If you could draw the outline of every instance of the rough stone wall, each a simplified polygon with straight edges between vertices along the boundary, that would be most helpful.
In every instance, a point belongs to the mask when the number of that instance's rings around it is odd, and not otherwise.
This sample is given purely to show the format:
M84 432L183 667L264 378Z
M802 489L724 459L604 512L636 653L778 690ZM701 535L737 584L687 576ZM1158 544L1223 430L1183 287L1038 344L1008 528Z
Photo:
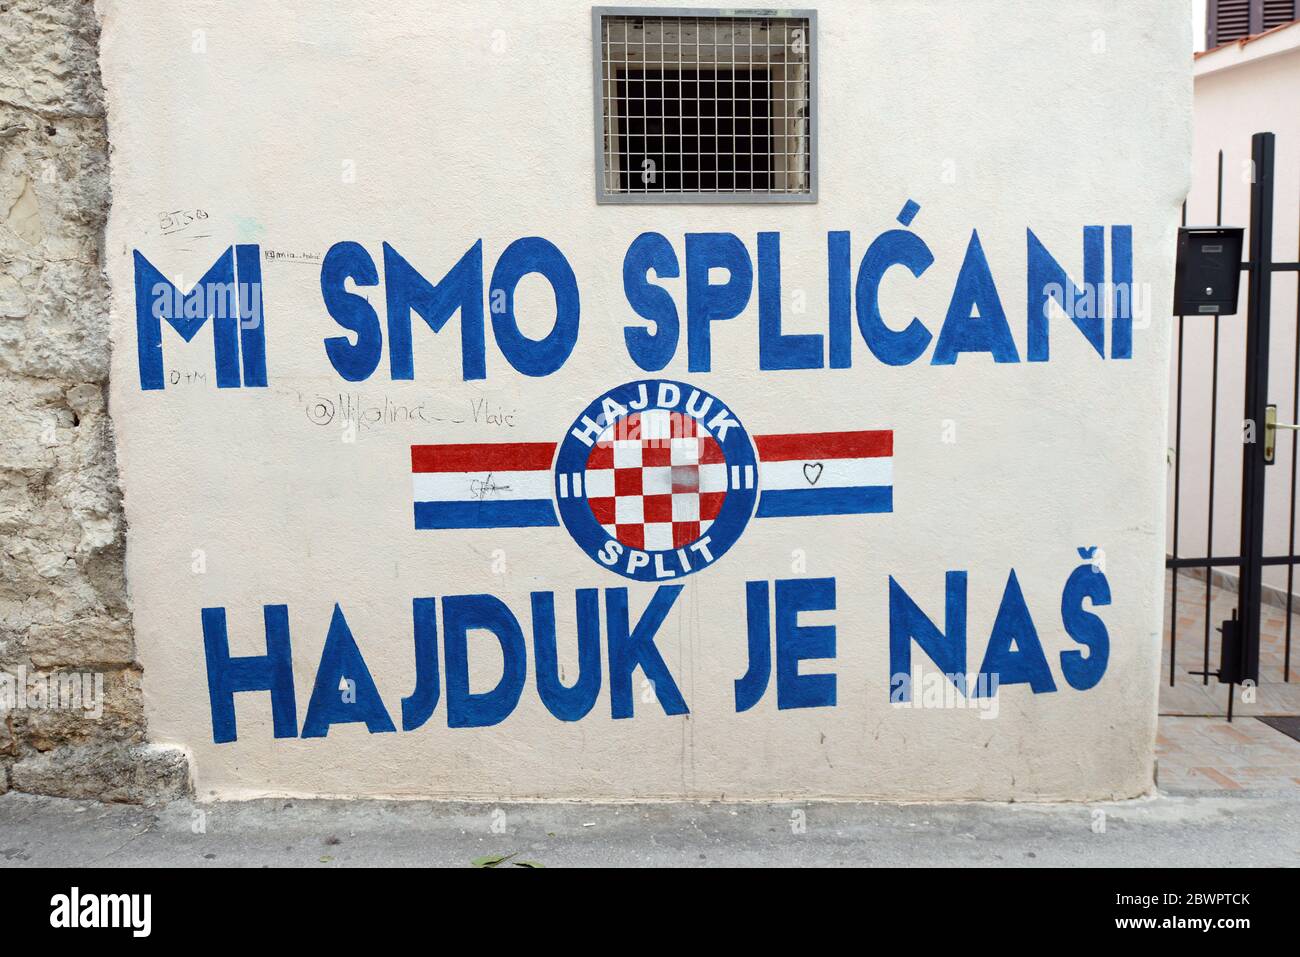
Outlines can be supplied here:
M41 679L50 674L103 674L102 716L90 717L82 710L35 706L7 708L0 697L0 788L111 800L144 800L181 794L189 787L188 763L183 753L145 745L141 669L137 664L123 566L125 539L111 425L106 404L109 369L109 290L101 266L103 235L109 207L108 146L97 49L99 32L92 0L0 0L0 331L0 672L8 674L11 693L23 677Z

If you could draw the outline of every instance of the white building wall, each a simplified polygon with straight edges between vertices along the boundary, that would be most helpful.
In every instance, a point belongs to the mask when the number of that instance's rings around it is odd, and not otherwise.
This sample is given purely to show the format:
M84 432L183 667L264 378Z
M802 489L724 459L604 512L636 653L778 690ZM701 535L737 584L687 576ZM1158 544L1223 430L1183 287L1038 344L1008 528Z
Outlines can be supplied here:
M590 5L578 2L205 3L101 0L115 199L107 246L116 305L112 393L129 528L127 566L152 739L192 750L200 796L310 793L505 798L728 798L1084 799L1141 794L1151 788L1161 607L1169 317L1174 236L1188 178L1190 15L1187 3L818 2L820 192L817 204L789 206L597 206L594 201ZM602 611L625 591L634 623L662 587L605 570L558 527L432 533L411 528L411 446L419 443L559 442L585 405L619 383L658 376L684 381L724 400L753 435L892 429L893 509L887 513L754 521L714 565L686 578L654 641L690 714L666 714L664 682L631 675L632 718L613 717L608 618L601 614L601 693L581 721L557 720L538 695L529 594L554 592L565 684L576 678L575 589L601 589ZM623 254L640 233L661 232L681 258L687 233L733 232L754 257L759 231L780 232L783 331L827 335L828 232L851 232L853 270L910 199L921 207L912 226L935 260L920 279L895 266L880 285L880 310L896 330L915 315L935 337L917 360L896 367L877 360L854 327L851 369L760 370L757 292L737 319L714 323L712 370L689 370L685 337L662 373L646 373L629 357L622 330L644 326L623 294ZM574 351L556 373L534 379L513 371L488 330L487 378L463 380L458 317L437 337L416 320L413 382L392 379L386 354L370 379L350 384L330 364L322 340L346 334L323 308L318 258L342 240L360 243L377 262L387 241L433 282L481 239L487 273L512 241L540 235L563 251L581 291L581 328ZM335 606L347 622L389 718L401 729L401 701L416 685L412 600L478 594L500 598L522 625L527 683L506 719L490 727L449 727L444 610L439 604L440 703L420 728L373 734L361 723L332 724L326 737L300 737ZM268 386L216 388L210 323L186 346L164 327L165 389L140 388L135 254L187 289L234 243L258 246L262 267ZM1082 280L1084 227L1103 226L1107 249L1129 226L1139 310L1127 359L1105 311L1103 356L1059 313L1050 322L1050 362L1029 362L1028 229L1078 282ZM891 702L891 621L921 680L941 670L907 633L900 591L944 629L945 586L967 577L967 671L976 672L996 644L1004 680L1035 670L1035 683L1005 681L992 701L914 695L915 708ZM232 656L265 655L264 607L286 606L296 697L289 736L274 737L268 692L235 693L237 740L217 742L200 610L224 608ZM804 595L810 579L834 580L834 608L800 613L797 625L835 627L833 659L823 633L784 631L772 670L835 676L836 701L768 690L754 707L738 711L734 684L748 670L746 582ZM973 351L936 365L942 335L981 328L968 303L945 321L971 247L976 230L1019 362ZM503 650L488 632L470 638L469 689L485 693L502 677ZM528 276L517 298L524 333L544 336L556 313L544 280ZM379 410L379 427L346 428L348 403ZM386 410L422 407L430 418L389 420ZM684 312L684 279L659 280ZM384 316L383 275L369 300ZM324 668L323 700L339 689Z

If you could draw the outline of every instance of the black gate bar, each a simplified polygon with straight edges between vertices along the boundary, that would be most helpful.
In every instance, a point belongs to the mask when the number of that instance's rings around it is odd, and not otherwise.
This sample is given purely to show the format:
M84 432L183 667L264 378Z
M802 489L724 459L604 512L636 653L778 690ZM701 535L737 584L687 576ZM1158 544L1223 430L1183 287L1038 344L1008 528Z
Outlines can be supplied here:
M1240 636L1238 661L1232 662L1234 675L1258 682L1263 568L1287 565L1286 628L1282 681L1289 681L1292 644L1293 585L1295 576L1297 480L1300 475L1300 435L1292 443L1288 555L1264 555L1265 481L1264 434L1268 396L1268 372L1272 274L1282 272L1300 272L1300 262L1274 262L1272 258L1275 136L1271 132L1253 135L1248 259L1240 267L1247 275L1246 348L1244 419L1254 426L1254 442L1243 442L1240 555L1213 556L1213 536L1219 344L1219 316L1214 316L1211 387L1208 514L1206 557L1179 556L1184 345L1184 316L1178 316L1178 331L1174 441L1173 551L1165 566L1172 571L1170 610L1170 686L1176 683L1177 611L1178 573L1184 569L1202 569L1206 572L1203 682L1213 673L1209 664L1213 567L1240 568L1236 633ZM1292 389L1292 415L1300 422L1300 298L1298 294ZM1219 150L1216 201L1216 224L1222 225L1224 155ZM1187 224L1185 202L1181 222Z
M1258 683L1264 537L1266 461L1264 455L1264 430L1268 403L1269 341L1271 313L1274 146L1274 133L1256 133L1252 138L1252 160L1253 172L1250 203L1250 263L1248 291L1244 420L1254 425L1255 441L1243 443L1241 555L1238 604L1240 623L1240 677Z

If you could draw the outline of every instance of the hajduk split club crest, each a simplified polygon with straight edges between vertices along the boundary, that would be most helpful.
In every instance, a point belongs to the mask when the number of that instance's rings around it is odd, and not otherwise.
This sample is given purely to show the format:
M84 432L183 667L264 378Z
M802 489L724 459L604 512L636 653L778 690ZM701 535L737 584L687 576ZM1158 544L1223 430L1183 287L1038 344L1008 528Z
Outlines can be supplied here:
M634 580L663 581L697 572L717 562L738 540L751 519L892 512L892 430L870 430L751 436L733 410L704 389L672 380L634 381L608 391L581 411L560 442L483 443L411 446L415 528L437 530L563 526L582 550L603 567Z

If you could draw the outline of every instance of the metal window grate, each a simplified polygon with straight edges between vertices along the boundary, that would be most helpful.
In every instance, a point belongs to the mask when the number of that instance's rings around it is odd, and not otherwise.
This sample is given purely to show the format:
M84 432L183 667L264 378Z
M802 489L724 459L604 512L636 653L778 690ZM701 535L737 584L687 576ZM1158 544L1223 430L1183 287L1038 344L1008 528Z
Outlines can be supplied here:
M766 13L701 10L677 11L597 8L592 12L595 45L597 198L599 202L814 202L816 198L815 12Z

